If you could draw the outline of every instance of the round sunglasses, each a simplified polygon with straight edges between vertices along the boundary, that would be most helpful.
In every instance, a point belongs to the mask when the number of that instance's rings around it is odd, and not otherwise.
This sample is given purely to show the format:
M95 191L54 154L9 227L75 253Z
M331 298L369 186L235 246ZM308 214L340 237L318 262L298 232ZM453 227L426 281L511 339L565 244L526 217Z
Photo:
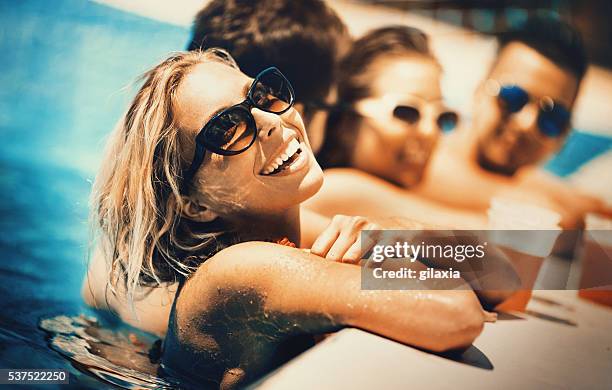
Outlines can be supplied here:
M398 119L411 125L416 125L421 119L421 111L416 107L408 105L398 105L393 110L393 116ZM459 118L457 113L452 111L444 111L437 114L436 123L439 129L443 132L450 132L456 128Z
M290 109L294 105L295 94L292 86L285 76L275 67L270 67L260 72L253 81L249 89L245 100L214 115L202 128L196 137L194 157L190 166L183 174L183 192L186 192L188 185L203 162L207 150L213 153L226 156L236 155L244 152L253 145L257 137L257 126L250 109L256 108L266 112L281 115Z
M366 117L374 119L380 119L380 113L384 113L409 125L413 126L418 124L422 120L424 111L428 110L433 112L438 129L443 132L449 132L456 128L459 118L457 113L444 107L439 107L436 105L432 108L433 103L425 101L416 101L410 104L397 102L399 99L393 95L386 95L379 98L368 98L361 100L353 110L360 115Z
M538 114L537 121L539 132L545 136L553 138L561 136L569 127L571 115L569 110L562 104L553 100L552 98L547 96L537 99L538 107ZM522 110L525 105L534 99L528 92L519 86L514 84L508 85L497 85L497 91L496 96L502 108L509 114L513 114Z

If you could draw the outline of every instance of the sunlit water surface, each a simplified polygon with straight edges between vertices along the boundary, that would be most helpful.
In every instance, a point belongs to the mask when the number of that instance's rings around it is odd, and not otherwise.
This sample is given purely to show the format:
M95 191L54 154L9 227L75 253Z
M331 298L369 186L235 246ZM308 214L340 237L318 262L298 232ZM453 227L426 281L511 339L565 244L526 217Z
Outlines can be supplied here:
M125 326L111 316L103 317L84 306L80 297L80 285L85 270L88 247L87 201L92 179L100 161L104 138L121 114L130 93L121 91L124 86L170 51L180 50L188 39L188 30L132 15L84 0L44 0L16 1L0 0L0 85L0 368L57 368L70 370L70 387L81 389L108 388L110 384L126 388L160 388L177 386L176 382L160 376L158 363L159 345L156 338ZM579 134L573 136L573 154L591 157L609 148L610 142ZM568 163L566 159L559 162L557 172L566 173L587 157Z

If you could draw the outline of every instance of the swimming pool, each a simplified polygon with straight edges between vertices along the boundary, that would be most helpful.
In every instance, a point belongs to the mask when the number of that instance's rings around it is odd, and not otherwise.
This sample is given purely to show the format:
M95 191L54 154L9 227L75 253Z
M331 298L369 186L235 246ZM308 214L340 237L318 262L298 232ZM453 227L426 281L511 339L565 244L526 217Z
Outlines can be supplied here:
M74 0L13 2L2 0L0 4L0 49L3 54L0 66L0 253L0 368L66 368L72 372L71 385L77 388L107 388L99 381L82 373L66 359L49 347L48 334L39 327L40 321L59 315L74 316L88 312L80 299L80 286L86 262L88 230L87 199L92 179L99 161L104 137L121 113L130 92L120 90L131 80L170 51L182 48L188 37L188 30L135 16L87 1ZM131 330L119 327L113 335L131 335ZM146 336L137 337L150 343Z
M154 339L107 319L100 319L102 326L83 318L78 319L80 314L93 315L83 304L80 297L80 284L85 270L88 238L87 199L92 179L99 162L104 138L120 115L131 93L121 89L136 76L169 52L183 48L190 32L185 28L165 24L82 0L33 0L16 2L0 0L0 49L4 56L0 64L0 278L0 368L65 368L71 371L71 386L75 388L107 388L90 368L70 361L50 347L49 334L41 326L60 336L62 327L75 334L81 329L94 329L104 344L126 349L142 358ZM576 148L587 151L581 161L574 153L569 164L564 160L559 172L566 173L595 154L610 149L610 140L596 140L576 134L572 141ZM106 381L127 387L135 385L120 374L116 378L104 377ZM155 365L148 366L145 358L140 367L145 377ZM586 140L587 149L580 146ZM55 318L55 323L43 322Z

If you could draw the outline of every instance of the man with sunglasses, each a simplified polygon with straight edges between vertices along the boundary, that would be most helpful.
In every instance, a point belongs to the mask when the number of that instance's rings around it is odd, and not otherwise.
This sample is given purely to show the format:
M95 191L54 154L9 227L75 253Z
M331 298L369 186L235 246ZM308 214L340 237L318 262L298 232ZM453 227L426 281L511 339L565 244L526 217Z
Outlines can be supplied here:
M520 168L537 163L559 150L570 130L571 111L587 66L587 61L578 33L566 24L548 19L534 19L526 24L523 29L510 32L501 36L499 55L487 79L481 86L478 92L473 128L478 133L477 146L477 157L479 165L486 170L508 176L514 175Z
M575 193L560 180L540 169L538 165L561 149L571 129L571 114L580 84L588 65L586 55L578 32L566 23L553 18L537 17L529 20L521 27L500 35L498 54L487 77L480 85L475 96L471 130L467 133L457 132L444 141L434 157L429 175L420 190L422 194L453 206L481 210L488 208L492 196L510 195L554 209L562 214L565 227L578 225L585 211L601 211L601 203L596 199Z

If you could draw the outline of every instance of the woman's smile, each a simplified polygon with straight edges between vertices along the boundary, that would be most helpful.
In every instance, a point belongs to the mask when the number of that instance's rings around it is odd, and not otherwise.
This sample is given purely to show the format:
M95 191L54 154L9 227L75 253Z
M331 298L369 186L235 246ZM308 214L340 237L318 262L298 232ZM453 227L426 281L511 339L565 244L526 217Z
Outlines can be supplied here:
M308 147L303 140L298 131L291 129L283 128L283 142L276 150L267 157L258 174L262 176L286 176L294 173L307 166L309 158Z

